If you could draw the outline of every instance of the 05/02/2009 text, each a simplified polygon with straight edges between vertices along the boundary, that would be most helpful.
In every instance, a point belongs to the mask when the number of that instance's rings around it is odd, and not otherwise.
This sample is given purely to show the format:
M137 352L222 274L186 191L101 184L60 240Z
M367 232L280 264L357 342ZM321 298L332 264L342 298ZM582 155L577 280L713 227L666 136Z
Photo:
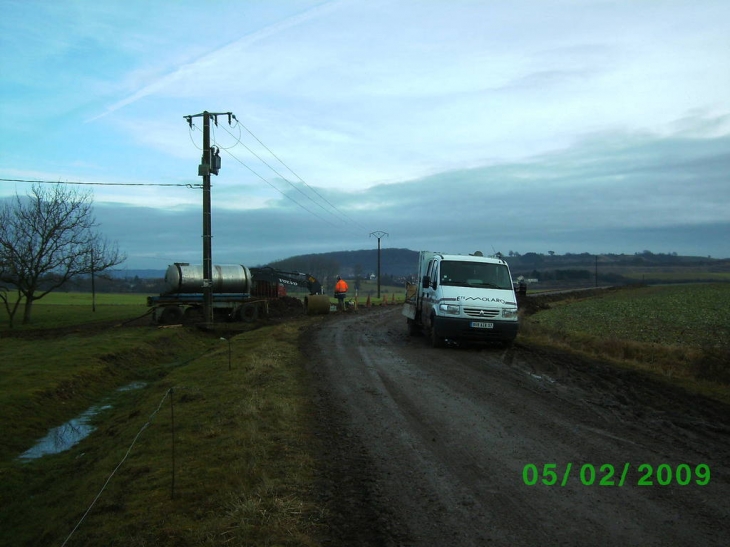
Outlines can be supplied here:
M672 484L683 486L693 484L704 486L709 484L711 475L709 465L701 463L693 467L689 464L683 463L673 466L663 463L656 466L646 463L636 466L637 473L629 477L632 465L627 462L617 468L612 464L607 463L599 465L588 463L574 466L570 461L559 471L557 463L544 463L541 472L536 464L529 463L524 466L522 472L522 478L525 485L532 486L540 484L548 486L566 486L572 475L584 486L617 486L621 487L628 483L638 486L666 486Z

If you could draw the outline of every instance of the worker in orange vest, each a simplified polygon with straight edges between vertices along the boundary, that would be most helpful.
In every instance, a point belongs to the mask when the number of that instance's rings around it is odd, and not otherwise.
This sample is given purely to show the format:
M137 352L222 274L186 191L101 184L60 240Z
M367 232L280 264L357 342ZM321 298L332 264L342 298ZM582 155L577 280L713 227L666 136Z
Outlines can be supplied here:
M344 302L348 288L347 283L339 276L337 276L337 281L335 285L334 294L338 301L338 310L344 311L345 307Z

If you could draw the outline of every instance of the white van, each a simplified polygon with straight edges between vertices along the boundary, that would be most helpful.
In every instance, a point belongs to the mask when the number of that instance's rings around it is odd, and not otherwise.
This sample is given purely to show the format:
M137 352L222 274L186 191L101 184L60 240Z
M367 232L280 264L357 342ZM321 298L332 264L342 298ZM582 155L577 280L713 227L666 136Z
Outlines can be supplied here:
M421 251L419 261L418 284L407 286L406 301L403 310L411 335L422 331L428 335L434 347L440 347L448 340L466 340L512 344L518 332L518 306L510 271L506 262L498 257L486 257L478 252L472 255L454 255L425 251Z

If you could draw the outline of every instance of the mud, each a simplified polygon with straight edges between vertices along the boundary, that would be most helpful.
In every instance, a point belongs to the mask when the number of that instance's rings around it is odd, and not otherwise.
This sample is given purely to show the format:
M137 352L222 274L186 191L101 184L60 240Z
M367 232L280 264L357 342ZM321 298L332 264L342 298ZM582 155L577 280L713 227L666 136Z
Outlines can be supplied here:
M432 349L422 337L409 337L399 306L333 316L301 335L313 386L322 456L317 493L325 507L329 525L321 536L322 545L449 546L511 545L665 545L730 545L730 408L605 363L518 346L510 349L486 347ZM532 480L530 463L538 470L537 485L524 484ZM703 486L705 469L711 472L709 483Z

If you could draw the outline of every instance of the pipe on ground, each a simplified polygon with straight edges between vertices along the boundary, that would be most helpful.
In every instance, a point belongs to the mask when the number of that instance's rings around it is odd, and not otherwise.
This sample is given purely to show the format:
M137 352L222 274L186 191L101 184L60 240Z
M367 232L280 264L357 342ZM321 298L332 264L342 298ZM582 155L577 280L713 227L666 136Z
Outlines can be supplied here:
M304 303L307 315L311 315L328 314L330 310L330 298L326 295L309 295L304 298Z

